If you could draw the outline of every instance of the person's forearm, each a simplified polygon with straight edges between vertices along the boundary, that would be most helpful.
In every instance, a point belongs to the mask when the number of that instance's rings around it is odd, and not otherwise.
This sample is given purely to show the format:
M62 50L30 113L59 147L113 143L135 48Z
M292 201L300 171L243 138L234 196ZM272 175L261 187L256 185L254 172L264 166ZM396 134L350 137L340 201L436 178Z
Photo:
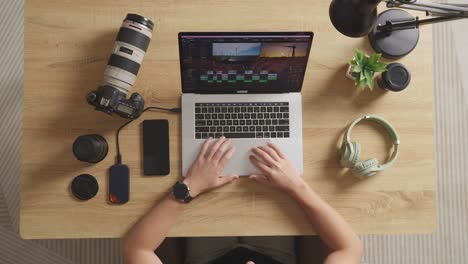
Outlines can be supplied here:
M170 229L176 222L183 209L186 204L176 201L172 194L169 194L160 202L155 206L142 218L137 222L124 238L124 246L127 251L130 251L135 249L151 251L152 252L159 247L159 246L165 238Z
M305 212L315 230L328 247L333 250L356 249L361 251L361 242L358 236L340 214L336 211L327 203L323 200L305 183L304 183L299 186L290 192L291 196L299 203Z
M124 255L126 264L131 264L162 263L154 253L154 252L160 245L167 235L167 233L176 222L183 209L187 205L184 198L190 197L194 198L203 193L222 186L229 183L238 178L237 174L220 177L220 172L222 172L226 164L231 158L235 150L230 140L222 137L215 141L210 138L205 141L201 147L200 153L190 167L182 183L178 182L174 187L174 193L168 195L145 215L142 219L133 226L124 239Z

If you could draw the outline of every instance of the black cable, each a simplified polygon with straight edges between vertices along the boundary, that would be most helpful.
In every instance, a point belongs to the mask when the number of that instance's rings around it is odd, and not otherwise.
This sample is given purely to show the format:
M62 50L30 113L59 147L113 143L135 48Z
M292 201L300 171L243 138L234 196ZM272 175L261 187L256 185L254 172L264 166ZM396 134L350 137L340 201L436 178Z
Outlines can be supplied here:
M117 129L116 134L116 153L117 151L116 158L116 162L117 164L121 164L122 162L122 157L120 151L119 138L119 134L122 129L135 120L139 118L138 116L138 118L130 120L126 122ZM143 110L140 115L141 116L145 111L150 110L159 110L171 112L175 113L179 113L181 112L181 108L169 108L155 107L151 106L153 107L148 107Z

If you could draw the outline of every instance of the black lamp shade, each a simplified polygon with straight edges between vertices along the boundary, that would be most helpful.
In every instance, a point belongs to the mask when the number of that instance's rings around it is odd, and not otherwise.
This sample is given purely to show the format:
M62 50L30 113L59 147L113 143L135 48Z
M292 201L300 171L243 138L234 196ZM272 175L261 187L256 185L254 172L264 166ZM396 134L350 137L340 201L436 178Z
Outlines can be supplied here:
M330 19L335 28L341 33L347 36L355 38L366 36L372 29L377 17L377 6L382 0L333 0L330 5L329 12Z

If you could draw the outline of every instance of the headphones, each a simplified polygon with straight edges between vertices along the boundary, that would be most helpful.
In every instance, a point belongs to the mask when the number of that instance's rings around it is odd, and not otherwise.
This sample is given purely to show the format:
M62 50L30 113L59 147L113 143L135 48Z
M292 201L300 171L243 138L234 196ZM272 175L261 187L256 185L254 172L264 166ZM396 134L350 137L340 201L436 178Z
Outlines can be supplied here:
M378 171L382 171L390 167L395 161L397 157L400 143L398 135L396 131L389 122L380 117L367 115L357 119L351 123L345 134L344 140L338 153L339 155L340 163L343 167L350 168L355 176L362 178L366 178L375 175ZM387 163L380 165L377 159L375 158L364 160L359 159L361 147L359 143L350 141L351 130L355 125L364 120L371 121L381 125L385 128L392 138L394 146L394 149L390 159Z

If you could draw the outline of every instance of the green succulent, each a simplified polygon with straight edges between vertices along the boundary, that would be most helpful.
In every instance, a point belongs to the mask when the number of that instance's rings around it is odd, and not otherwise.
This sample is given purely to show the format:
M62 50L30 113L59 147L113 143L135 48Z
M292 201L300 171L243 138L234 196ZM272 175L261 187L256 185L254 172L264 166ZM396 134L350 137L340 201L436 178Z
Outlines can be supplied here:
M365 55L362 51L356 50L355 58L348 63L351 65L351 73L355 78L355 85L361 87L359 88L364 89L367 87L372 91L374 86L374 82L373 79L374 73L379 72L385 72L386 70L387 64L380 61L382 54L376 53L370 56Z

